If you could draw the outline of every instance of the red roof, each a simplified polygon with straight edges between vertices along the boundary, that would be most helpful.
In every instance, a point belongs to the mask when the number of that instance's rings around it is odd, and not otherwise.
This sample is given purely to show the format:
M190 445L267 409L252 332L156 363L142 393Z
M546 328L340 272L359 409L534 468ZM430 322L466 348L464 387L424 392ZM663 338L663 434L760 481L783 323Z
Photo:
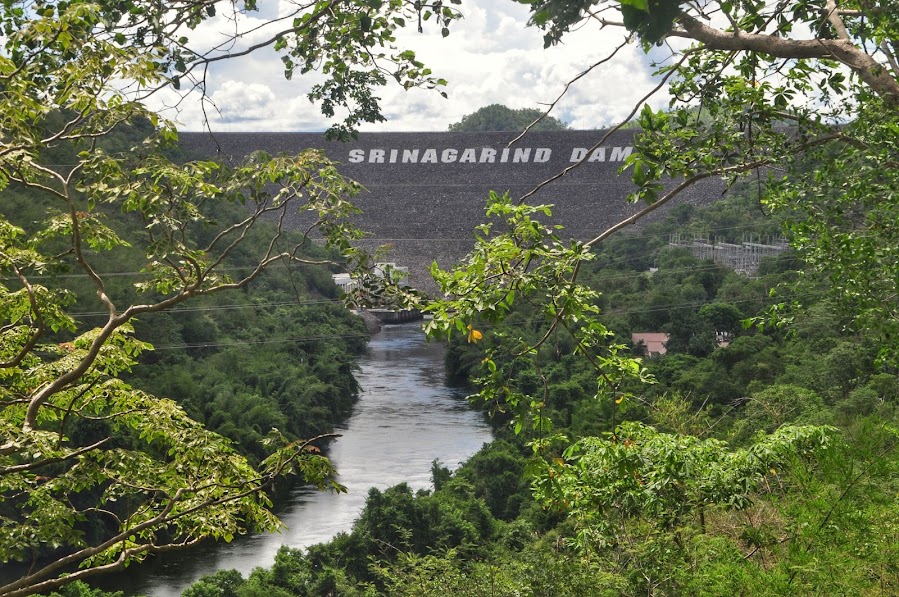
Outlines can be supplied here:
M660 332L642 332L642 333L632 333L632 342L635 346L642 343L648 356L653 355L662 355L667 353L666 344L669 338L668 334Z

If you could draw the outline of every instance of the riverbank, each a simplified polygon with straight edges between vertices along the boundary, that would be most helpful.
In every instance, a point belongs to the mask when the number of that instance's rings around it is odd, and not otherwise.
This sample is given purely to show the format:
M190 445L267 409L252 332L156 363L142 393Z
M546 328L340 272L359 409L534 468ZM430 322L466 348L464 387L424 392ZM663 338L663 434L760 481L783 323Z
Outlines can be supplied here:
M465 389L447 385L443 359L444 349L440 344L426 342L418 324L413 323L386 327L371 339L366 354L360 359L357 377L362 390L350 418L336 430L343 435L329 447L329 455L340 473L339 481L348 487L348 494L319 493L304 487L294 488L275 511L286 526L282 533L239 537L229 544L209 543L129 569L128 573L102 582L104 588L124 591L129 595L145 594L151 597L174 597L200 576L224 569L236 569L246 576L256 566L270 567L279 546L304 547L326 541L338 533L348 531L363 507L370 488L383 489L406 481L414 490L431 486L431 464L436 459L453 469L492 439L491 430L483 415L468 406Z

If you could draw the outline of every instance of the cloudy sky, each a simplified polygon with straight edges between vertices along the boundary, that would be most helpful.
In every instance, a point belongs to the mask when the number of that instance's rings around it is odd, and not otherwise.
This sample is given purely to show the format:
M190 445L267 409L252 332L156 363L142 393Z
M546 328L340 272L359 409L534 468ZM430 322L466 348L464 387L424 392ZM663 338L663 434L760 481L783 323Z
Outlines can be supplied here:
M388 122L362 127L366 131L440 131L482 106L498 102L514 108L540 107L553 101L561 93L567 81L611 52L623 39L621 32L588 27L567 36L564 45L544 50L541 31L527 26L527 7L511 0L462 0L463 19L452 25L450 37L443 38L435 25L419 34L413 28L400 32L398 47L412 49L436 76L448 79L447 100L434 91L414 89L407 91L392 83L378 91ZM207 91L216 106L207 105L206 115L214 131L319 131L327 127L327 121L305 96L315 79L296 75L292 81L284 80L282 64L277 54L269 49L246 57L217 63L207 76ZM655 85L648 59L636 45L628 45L612 61L600 67L574 85L552 114L578 129L604 128L626 116L636 101ZM178 122L182 130L203 130L205 118L200 102L192 98L163 113ZM191 36L198 44L217 44L232 26L219 21L205 24ZM287 8L284 0L279 9L276 2L258 4L268 10L240 24L247 29ZM266 34L261 31L244 36L241 45L260 41ZM175 104L174 98L158 96L154 101L158 109ZM653 103L659 105L667 99L660 95Z

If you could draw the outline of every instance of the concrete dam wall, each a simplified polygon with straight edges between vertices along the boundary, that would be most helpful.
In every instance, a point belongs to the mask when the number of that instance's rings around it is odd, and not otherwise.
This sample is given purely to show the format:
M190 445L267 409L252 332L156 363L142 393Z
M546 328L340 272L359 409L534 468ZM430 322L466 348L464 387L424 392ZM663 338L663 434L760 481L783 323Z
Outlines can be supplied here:
M328 142L319 133L183 133L179 136L188 154L235 163L254 151L262 150L272 154L295 154L307 148L320 148L338 164L343 175L360 182L366 189L354 202L364 211L356 223L371 235L360 244L368 248L389 244L388 260L409 267L412 286L433 291L427 271L434 260L446 268L469 251L473 243L473 227L485 220L484 208L490 189L518 198L587 155L587 161L539 191L529 202L554 204L552 223L564 226L561 236L583 240L589 239L643 207L627 203L626 195L634 189L627 173L620 176L616 173L632 150L634 131L618 131L593 153L586 152L605 134L601 131L532 132L510 148L507 144L518 135L510 133L362 133L357 140L346 143ZM686 191L660 213L676 204L690 203L703 206L721 197L724 185L711 179ZM300 227L299 219L291 224Z

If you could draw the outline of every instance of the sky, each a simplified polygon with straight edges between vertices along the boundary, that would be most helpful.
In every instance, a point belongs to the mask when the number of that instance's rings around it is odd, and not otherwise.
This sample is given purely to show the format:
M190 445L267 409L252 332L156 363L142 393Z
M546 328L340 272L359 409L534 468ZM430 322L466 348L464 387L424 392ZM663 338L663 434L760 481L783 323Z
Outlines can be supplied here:
M403 49L412 49L437 77L448 79L447 100L432 90L414 89L406 91L392 81L377 91L387 122L361 126L362 131L441 131L482 106L498 103L514 108L543 108L561 94L567 81L608 54L624 39L621 31L590 26L565 36L563 45L544 50L541 30L527 26L528 6L509 0L464 0L460 8L465 17L451 26L451 34L445 39L432 21L421 34L412 26L400 32L396 44ZM217 62L207 75L207 92L215 105L207 105L205 114L197 96L178 103L172 94L154 96L151 105L186 131L204 130L206 121L213 131L318 131L326 129L329 122L305 96L317 78L297 75L289 81L284 78L282 62L276 52L266 49L238 59ZM602 65L572 86L551 114L577 129L605 128L626 117L636 102L657 84L648 58L635 43L620 50L614 60ZM233 25L214 19L191 33L192 43L208 46L220 42ZM288 8L288 0L258 2L264 11L240 22L246 30ZM267 36L263 30L245 35L233 49L238 50ZM668 101L663 93L652 102L658 108Z

